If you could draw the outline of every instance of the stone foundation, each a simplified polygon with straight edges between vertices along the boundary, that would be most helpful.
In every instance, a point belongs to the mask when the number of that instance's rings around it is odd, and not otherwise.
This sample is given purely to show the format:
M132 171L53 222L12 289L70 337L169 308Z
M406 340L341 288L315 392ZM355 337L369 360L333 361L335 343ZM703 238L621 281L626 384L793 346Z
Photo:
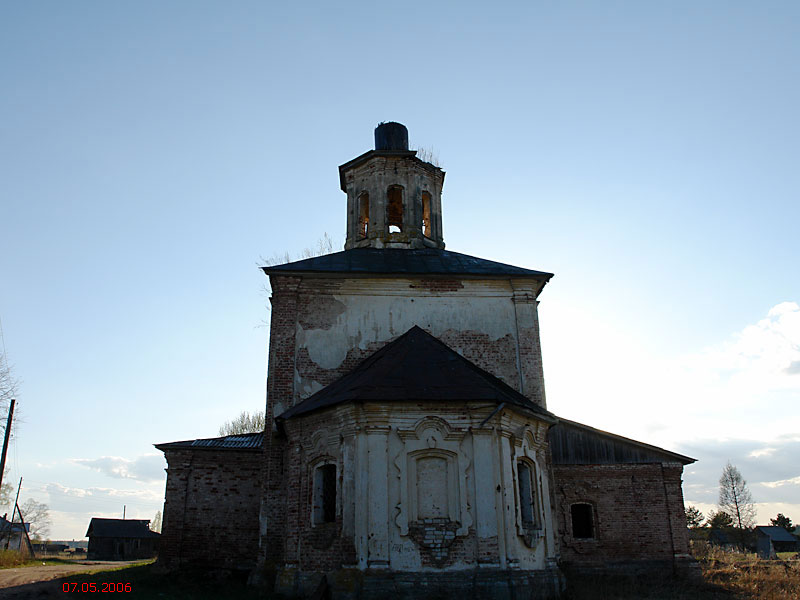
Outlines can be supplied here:
M539 600L559 598L565 589L565 579L559 568L553 568L537 571L517 571L478 569L438 572L397 572L374 570L343 569L325 574L286 569L279 573L275 580L275 593L309 599L326 584L332 600L416 600L423 598L429 600Z

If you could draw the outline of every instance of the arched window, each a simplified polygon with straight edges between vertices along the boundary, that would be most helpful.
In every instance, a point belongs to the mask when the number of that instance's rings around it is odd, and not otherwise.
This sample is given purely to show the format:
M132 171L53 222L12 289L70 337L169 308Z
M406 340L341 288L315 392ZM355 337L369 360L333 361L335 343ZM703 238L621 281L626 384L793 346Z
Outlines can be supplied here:
M518 486L520 505L520 514L523 527L528 528L539 528L539 518L536 504L537 494L536 478L534 466L530 463L526 461L519 461L517 464Z
M422 192L422 206L423 210L422 223L422 231L424 236L431 237L431 195L427 192Z
M335 522L336 518L336 466L333 464L324 464L314 469L313 486L313 524L318 524Z
M572 534L574 538L585 539L590 539L595 537L595 533L593 509L592 505L587 503L577 503L570 506L572 526Z
M359 212L358 225L358 237L362 239L367 237L369 224L369 194L365 191L358 196L358 208Z
M389 233L402 232L403 226L403 189L399 186L391 186L387 191L387 224Z

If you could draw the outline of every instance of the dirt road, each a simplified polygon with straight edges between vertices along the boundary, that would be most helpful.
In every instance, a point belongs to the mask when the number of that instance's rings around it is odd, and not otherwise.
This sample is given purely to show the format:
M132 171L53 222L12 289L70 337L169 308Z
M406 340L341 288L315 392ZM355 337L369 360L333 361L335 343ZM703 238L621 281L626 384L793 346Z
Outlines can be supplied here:
M0 598L5 599L24 600L30 599L62 598L66 597L60 586L51 581L75 573L103 570L105 568L117 568L130 565L136 562L114 561L83 561L72 564L64 564L0 569Z

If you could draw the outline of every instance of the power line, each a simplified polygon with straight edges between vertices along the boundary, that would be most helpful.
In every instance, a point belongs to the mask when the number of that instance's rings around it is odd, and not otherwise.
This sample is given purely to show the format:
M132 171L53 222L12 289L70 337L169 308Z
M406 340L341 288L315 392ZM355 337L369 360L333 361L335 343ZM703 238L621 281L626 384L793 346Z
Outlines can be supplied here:
M0 344L2 344L3 354L4 358L7 354L5 343L2 324L2 319L0 316ZM3 359L6 360L6 365L7 363L7 359L5 358Z

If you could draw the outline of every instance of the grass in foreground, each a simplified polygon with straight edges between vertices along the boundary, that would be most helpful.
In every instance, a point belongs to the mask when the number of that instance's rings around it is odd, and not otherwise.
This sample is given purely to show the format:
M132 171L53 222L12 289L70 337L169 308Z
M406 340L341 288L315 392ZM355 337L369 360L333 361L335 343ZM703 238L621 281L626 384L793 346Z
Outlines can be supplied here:
M763 560L753 554L728 551L706 545L695 549L695 554L703 568L704 578L707 582L725 588L740 597L764 600L800 600L800 560L794 559Z
M0 550L0 568L11 568L21 566L28 562L17 550Z
M762 560L754 555L728 551L706 546L695 548L695 555L702 569L702 578L677 580L669 578L606 576L569 576L566 598L570 600L742 600L800 600L800 560ZM264 597L261 591L248 587L243 579L213 579L201 573L167 574L157 571L152 563L72 576L61 581L75 582L78 586L94 584L99 591L103 583L129 584L131 592L123 597L165 600L254 600ZM65 593L64 598L73 597L86 598L85 592Z
M693 553L702 570L702 578L697 580L647 577L601 576L568 576L567 598L571 600L681 600L685 599L698 600L800 600L800 560L762 560L755 555L725 550L705 544L693 546Z
M48 558L32 559L23 555L19 552L15 550L0 550L0 569L23 567L30 567L34 566L72 564L77 561L67 559L57 558Z
M677 580L667 577L661 579L649 577L616 576L612 575L602 576L568 576L566 599L571 600L719 600L727 599L732 600L740 598L732 592L721 586L704 581Z

